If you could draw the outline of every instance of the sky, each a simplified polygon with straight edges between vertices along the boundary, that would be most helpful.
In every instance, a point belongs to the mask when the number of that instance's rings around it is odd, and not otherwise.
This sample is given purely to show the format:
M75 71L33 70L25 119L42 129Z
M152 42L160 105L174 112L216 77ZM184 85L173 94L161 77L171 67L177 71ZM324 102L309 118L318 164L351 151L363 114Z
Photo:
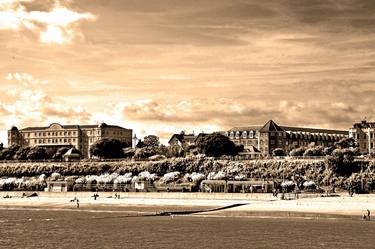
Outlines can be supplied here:
M317 0L313 1L287 0L267 1L241 0L0 0L0 141L6 142L6 130L14 125L20 128L31 126L47 126L51 123L70 124L93 124L104 122L130 128L141 138L148 134L156 134L165 142L174 132L206 132L227 130L235 126L260 125L271 119L281 125L346 129L362 119L375 120L374 98L375 94L375 2L356 0Z

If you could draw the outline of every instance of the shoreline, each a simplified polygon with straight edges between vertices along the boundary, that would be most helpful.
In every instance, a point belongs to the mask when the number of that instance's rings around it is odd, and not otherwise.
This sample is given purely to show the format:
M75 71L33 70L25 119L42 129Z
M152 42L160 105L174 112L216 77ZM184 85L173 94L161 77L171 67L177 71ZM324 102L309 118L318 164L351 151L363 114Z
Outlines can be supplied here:
M155 194L148 198L146 194L136 195L132 197L122 197L119 199L111 198L112 193L109 192L99 193L99 197L96 201L90 196L94 193L48 193L48 197L40 193L41 196L33 197L21 197L22 192L11 198L3 198L7 192L0 192L0 210L48 210L94 212L113 212L136 215L134 214L157 215L164 212L166 213L183 212L183 211L192 212L192 216L205 216L210 217L214 216L233 217L277 217L294 218L298 217L305 218L353 218L358 219L369 210L373 213L375 212L375 195L371 194L363 195L357 195L352 197L346 196L305 198L293 200L280 200L269 195L262 196L264 198L244 199L184 199L163 193L163 198L154 198ZM75 195L80 201L78 209L75 202L71 202ZM214 208L223 208L215 212Z

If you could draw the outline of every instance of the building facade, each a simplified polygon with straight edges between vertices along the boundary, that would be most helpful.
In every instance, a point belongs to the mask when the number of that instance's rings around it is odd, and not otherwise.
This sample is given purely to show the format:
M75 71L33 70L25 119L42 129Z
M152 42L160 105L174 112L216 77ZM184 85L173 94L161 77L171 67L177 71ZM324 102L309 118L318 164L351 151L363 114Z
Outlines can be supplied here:
M261 126L235 127L226 132L226 135L237 145L243 144L245 149L254 147L264 155L271 155L273 150L280 147L287 155L292 149L303 146L307 146L310 144L320 145L326 147L331 146L338 141L349 136L348 131L310 128L306 128L285 126L280 126L270 119L265 125Z
M375 154L375 122L371 122L363 121L359 123L354 123L352 128L349 129L349 137L354 138L358 145L361 154Z
M91 145L97 141L104 138L113 139L117 139L130 145L132 145L132 130L117 126L112 125L108 125L104 123L97 125L61 125L57 123L54 123L47 127L28 127L20 130L16 127L12 127L8 132L8 145L32 146L55 147L74 147L80 151L85 158L89 158L90 156L89 150Z

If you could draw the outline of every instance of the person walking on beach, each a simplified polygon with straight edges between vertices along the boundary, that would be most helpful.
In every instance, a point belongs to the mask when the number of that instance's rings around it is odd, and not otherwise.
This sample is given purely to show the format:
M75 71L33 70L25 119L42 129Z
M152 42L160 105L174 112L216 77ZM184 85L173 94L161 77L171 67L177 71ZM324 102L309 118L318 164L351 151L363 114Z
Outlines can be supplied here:
M78 209L79 207L80 203L79 205L79 199L76 199L76 204Z
M371 210L367 209L367 219L370 220L370 211Z

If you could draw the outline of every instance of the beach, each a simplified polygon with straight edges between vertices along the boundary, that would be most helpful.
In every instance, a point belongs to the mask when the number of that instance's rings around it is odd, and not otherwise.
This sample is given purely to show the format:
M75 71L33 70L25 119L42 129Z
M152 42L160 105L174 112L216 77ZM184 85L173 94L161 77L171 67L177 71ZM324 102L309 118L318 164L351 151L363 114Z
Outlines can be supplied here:
M200 211L211 210L207 212L200 212L196 215L242 216L272 215L291 216L307 215L312 216L346 216L359 217L368 210L375 213L375 195L371 194L348 196L345 192L331 197L322 197L304 198L288 200L282 200L269 194L258 194L253 197L243 198L236 198L232 196L224 194L218 196L214 199L207 194L200 196L198 192L191 196L190 193L181 194L167 193L119 193L120 198L116 198L117 193L105 192L99 192L96 199L93 197L94 193L83 192L53 193L38 192L35 197L25 197L31 193L27 193L24 197L21 192L0 192L0 209L18 209L25 208L58 210L62 209L77 210L83 211L88 210L122 212L128 212L154 214L160 214L161 212L184 211ZM223 208L222 210L211 211L216 208ZM79 199L79 207L77 207L76 199Z
M207 199L207 195L163 193L120 193L120 199L114 198L117 193L101 192L96 200L92 197L94 193L83 192L53 193L40 192L37 197L23 197L21 192L0 192L0 207L0 248L150 248L310 248L314 249L323 248L373 248L374 240L370 235L375 232L375 223L362 220L362 214L368 209L375 212L375 195L368 195L329 197L303 198L295 200L282 200L266 194L252 198L229 199L232 195L220 195L223 199ZM79 208L75 200L79 199ZM7 194L10 198L2 198Z

